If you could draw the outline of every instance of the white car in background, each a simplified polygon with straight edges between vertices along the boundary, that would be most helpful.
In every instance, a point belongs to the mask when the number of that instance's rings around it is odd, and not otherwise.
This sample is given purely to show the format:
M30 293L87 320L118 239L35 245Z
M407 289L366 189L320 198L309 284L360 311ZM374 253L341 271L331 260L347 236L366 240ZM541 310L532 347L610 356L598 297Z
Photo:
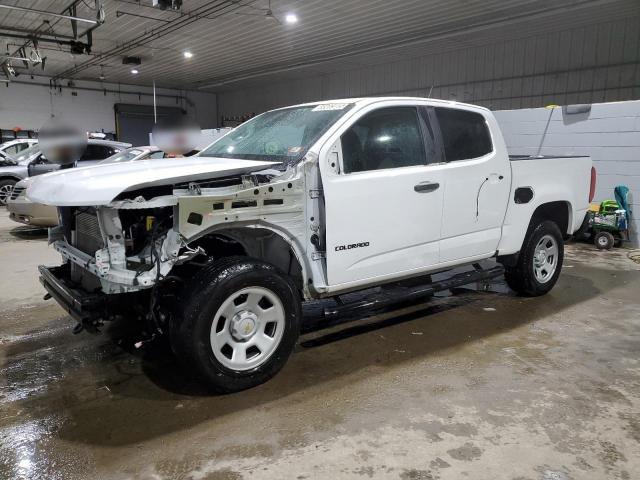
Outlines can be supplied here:
M57 208L29 201L26 196L26 191L33 181L35 177L29 177L16 183L10 197L7 202L7 209L10 214L10 218L14 221L28 225L40 227L50 227L58 224ZM121 163L140 160L151 159L164 158L165 153L154 146L142 146L140 147L128 148L112 156L93 165Z
M0 152L5 154L11 157L14 157L24 150L25 150L37 143L39 139L27 138L23 138L19 139L11 140L0 145Z
M166 154L156 146L139 146L135 147L129 148L120 152L119 153L97 163L97 165L118 163L122 163L130 161L164 158Z

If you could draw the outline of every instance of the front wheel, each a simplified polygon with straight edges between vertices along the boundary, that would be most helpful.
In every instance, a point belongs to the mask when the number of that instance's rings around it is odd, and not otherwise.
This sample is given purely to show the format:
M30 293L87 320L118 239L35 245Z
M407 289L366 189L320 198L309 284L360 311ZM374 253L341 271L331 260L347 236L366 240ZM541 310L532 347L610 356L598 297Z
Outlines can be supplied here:
M216 391L223 393L229 393L253 387L267 381L281 369L292 352L298 337L301 314L301 304L295 287L289 279L270 264L253 259L236 257L222 260L202 269L187 286L181 316L172 327L171 341L174 351L181 361Z
M0 180L0 206L5 206L10 198L14 187L17 181L10 179Z
M522 295L533 297L543 295L549 292L557 281L562 267L564 252L564 246L561 232L556 223L551 221L542 221L527 234L516 265L512 267L505 267L505 278L511 289Z

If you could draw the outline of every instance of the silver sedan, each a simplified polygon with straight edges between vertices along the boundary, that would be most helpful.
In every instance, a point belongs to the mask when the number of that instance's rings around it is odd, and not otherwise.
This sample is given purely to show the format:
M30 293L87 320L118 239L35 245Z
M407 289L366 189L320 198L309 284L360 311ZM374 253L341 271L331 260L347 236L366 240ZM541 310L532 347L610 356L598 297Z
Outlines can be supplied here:
M30 201L26 196L26 191L35 177L30 177L16 183L7 202L7 209L10 214L10 218L15 221L23 224L41 227L48 227L58 225L57 208L52 206L35 203ZM116 163L158 158L164 158L164 152L153 146L144 146L126 149L102 161L97 163L97 165Z

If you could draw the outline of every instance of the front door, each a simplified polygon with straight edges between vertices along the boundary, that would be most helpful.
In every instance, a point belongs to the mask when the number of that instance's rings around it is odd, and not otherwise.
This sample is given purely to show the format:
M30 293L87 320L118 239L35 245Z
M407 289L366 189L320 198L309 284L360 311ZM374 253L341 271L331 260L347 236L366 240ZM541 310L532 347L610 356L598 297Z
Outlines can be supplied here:
M339 168L323 170L323 184L326 213L326 257L329 286L355 286L368 283L368 279L386 280L407 272L418 272L438 263L440 231L444 188L442 170L430 165L436 151L427 117L414 106L395 106L375 109L364 114L344 132L336 143Z
M41 153L37 158L33 160L29 163L27 168L29 177L49 173L60 169L60 166L61 165L49 162Z

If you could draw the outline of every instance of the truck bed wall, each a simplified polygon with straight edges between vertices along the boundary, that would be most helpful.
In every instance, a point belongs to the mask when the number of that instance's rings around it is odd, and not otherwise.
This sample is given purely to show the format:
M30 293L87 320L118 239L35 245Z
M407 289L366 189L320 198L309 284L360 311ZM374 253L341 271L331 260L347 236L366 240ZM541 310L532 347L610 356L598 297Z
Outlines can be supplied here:
M566 233L571 234L579 228L587 211L590 180L591 161L588 157L558 158L551 157L516 160L510 162L512 171L512 187L504 223L501 241L498 250L501 255L514 253L520 250L531 218L538 207L548 203L561 201L567 203L569 218ZM529 202L517 204L514 200L514 191L520 187L529 187L534 191L534 196Z
M552 109L541 108L533 109L494 111L500 125L510 154L534 155L540 153L544 155L587 155L591 157L598 173L595 202L614 198L613 190L616 185L625 184L630 190L629 199L632 211L632 220L630 225L632 242L635 246L640 245L640 101L628 101L612 103L592 104L590 113L568 114L559 107Z

